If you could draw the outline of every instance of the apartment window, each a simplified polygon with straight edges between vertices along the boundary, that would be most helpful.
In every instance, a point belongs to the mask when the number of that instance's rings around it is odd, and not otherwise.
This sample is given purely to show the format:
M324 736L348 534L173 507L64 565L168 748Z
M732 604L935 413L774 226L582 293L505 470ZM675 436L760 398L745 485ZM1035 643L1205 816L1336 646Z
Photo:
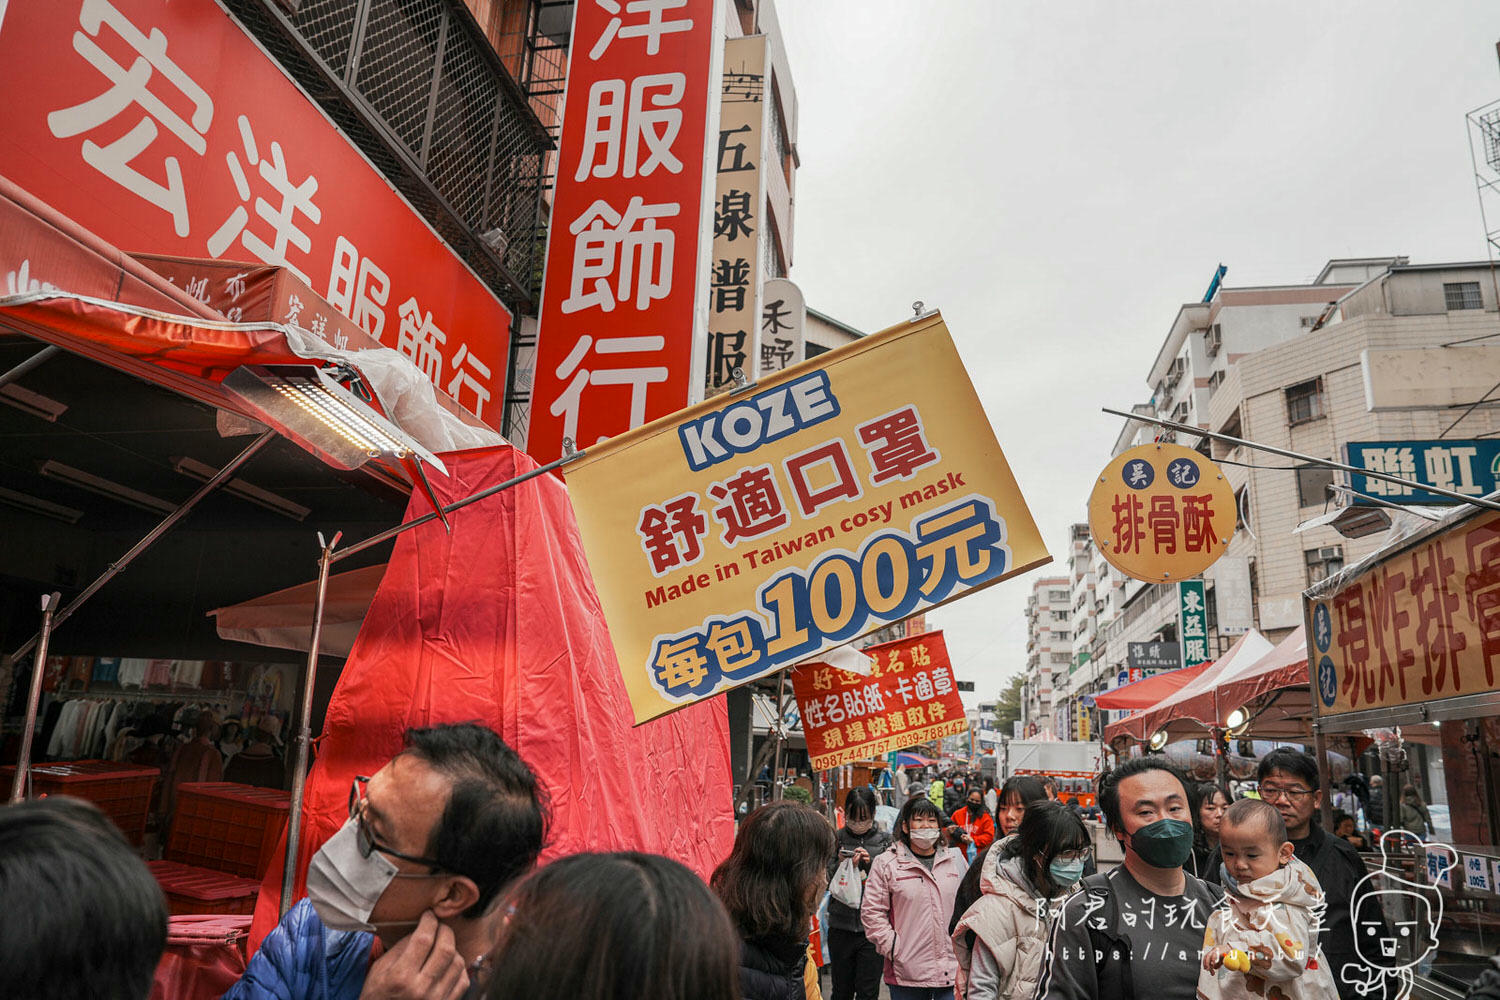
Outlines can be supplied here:
M1315 326L1319 317L1315 314L1310 316L1302 316L1299 320L1301 328L1306 329L1310 329Z
M1333 469L1314 465L1302 465L1295 468L1299 501L1299 507L1322 506L1328 500L1328 489L1334 481Z
M1205 350L1207 357L1212 358L1216 356L1222 347L1222 332L1221 325L1216 323L1207 330L1205 336Z
M1222 369L1218 369L1211 373L1208 380L1208 387L1211 394L1217 390L1223 383L1227 373Z
M1064 665L1070 664L1072 659L1070 655L1065 653L1055 653L1051 655L1051 663L1055 665L1061 664Z
M1285 392L1289 425L1294 425L1322 418L1324 414L1323 392L1322 379L1318 378L1288 387Z
M1052 611L1052 620L1060 622L1063 621L1067 621L1070 617L1068 611L1062 610L1064 611Z
M1067 632L1053 631L1051 634L1051 641L1056 643L1067 642L1071 641L1071 635Z
M1053 602L1066 602L1069 596L1067 591L1057 590L1053 590L1049 592L1049 600Z
M1482 309L1483 305L1479 282L1459 282L1457 283L1444 283L1445 306L1447 310L1461 310Z
M1342 545L1320 547L1305 551L1308 584L1312 585L1341 571L1344 565Z

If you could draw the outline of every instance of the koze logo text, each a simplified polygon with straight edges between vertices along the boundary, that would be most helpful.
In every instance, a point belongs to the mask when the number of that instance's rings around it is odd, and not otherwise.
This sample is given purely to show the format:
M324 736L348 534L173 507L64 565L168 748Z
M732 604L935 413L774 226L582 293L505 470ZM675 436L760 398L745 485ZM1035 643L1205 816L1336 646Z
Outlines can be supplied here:
M678 431L689 466L694 471L701 470L836 416L842 411L831 391L826 373L818 371L683 424Z

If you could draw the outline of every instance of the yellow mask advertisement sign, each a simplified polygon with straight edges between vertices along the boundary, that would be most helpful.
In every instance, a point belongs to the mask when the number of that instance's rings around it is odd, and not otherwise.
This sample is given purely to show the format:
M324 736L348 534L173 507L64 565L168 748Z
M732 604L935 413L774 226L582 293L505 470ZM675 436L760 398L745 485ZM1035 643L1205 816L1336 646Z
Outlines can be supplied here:
M1133 448L1114 458L1096 480L1089 502L1089 528L1107 562L1130 577L1149 582L1181 580L1197 576L1226 552L1238 521L1234 492L1221 470L1203 454L1175 444L1159 442Z
M934 314L887 330L769 377L748 390L717 398L602 443L566 469L569 493L638 724L849 642L882 627L1051 561L941 317Z

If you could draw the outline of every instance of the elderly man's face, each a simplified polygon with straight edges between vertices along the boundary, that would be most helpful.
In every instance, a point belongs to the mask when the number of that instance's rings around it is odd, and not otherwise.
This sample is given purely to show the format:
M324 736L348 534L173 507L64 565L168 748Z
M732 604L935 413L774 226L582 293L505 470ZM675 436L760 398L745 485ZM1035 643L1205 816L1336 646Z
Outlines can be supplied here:
M378 845L415 857L430 857L429 843L451 794L451 780L413 754L400 754L372 776L365 790L365 818ZM450 881L444 878L397 878L392 880L373 908L368 921L375 925L387 946L404 936L424 912L446 897ZM419 864L386 855L401 873L426 874L431 870Z

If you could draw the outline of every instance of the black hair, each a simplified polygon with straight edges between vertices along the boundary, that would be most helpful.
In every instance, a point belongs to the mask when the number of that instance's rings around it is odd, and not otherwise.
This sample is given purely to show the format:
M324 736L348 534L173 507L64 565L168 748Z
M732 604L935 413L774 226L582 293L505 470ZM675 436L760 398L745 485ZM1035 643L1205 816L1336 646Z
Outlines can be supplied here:
M1016 775L1007 779L1001 788L997 798L998 805L1003 807L1012 796L1018 796L1022 804L1028 808L1034 804L1049 800L1043 781L1031 775Z
M1260 823L1270 836L1273 846L1279 847L1287 841L1287 830L1281 813L1269 803L1259 799L1246 798L1232 804L1224 815L1223 822L1238 829Z
M909 831L911 822L917 818L931 818L937 821L940 827L948 824L948 819L938 807L924 796L918 796L909 799L903 806L898 816L893 835L910 850L912 845Z
M1058 802L1050 801L1028 807L1015 836L1005 842L1003 858L1019 857L1031 882L1051 897L1066 887L1057 885L1050 877L1049 864L1059 853L1090 849L1092 844L1088 831L1083 822L1072 810Z
M1163 771L1177 779L1183 788L1184 795L1190 806L1192 802L1189 782L1180 770L1159 756L1153 755L1128 759L1102 774L1098 780L1098 792L1097 799L1109 830L1117 836L1122 836L1124 832L1119 796L1119 785L1122 780L1154 770Z
M1357 827L1357 822L1354 816L1343 810L1335 810L1333 813L1333 828L1336 832L1339 826L1343 821L1355 822Z
M0 926L0 996L15 1000L46 997L67 1000L144 1000L150 994L154 973L167 939L168 913L162 892L147 867L113 824L92 804L60 795L0 808Z
M785 800L758 807L742 822L729 856L711 873L710 886L724 904L743 938L806 938L812 916L828 874L826 866L837 844L829 821L809 806Z
M874 792L869 786L857 786L849 791L844 804L845 819L874 819L877 804Z
M699 878L679 862L647 853L578 854L557 860L517 883L506 897L510 912L490 959L494 972L486 993L488 1000L572 1000L582 997L607 997L623 1000L737 1000L740 942L727 912Z
M472 879L479 891L478 900L461 915L469 920L483 915L504 887L533 866L544 845L548 824L546 794L532 770L496 732L475 722L407 730L404 750L451 779L451 791L442 815L432 830L426 852L443 870Z
M1302 780L1312 789L1320 789L1320 778L1316 761L1309 753L1289 747L1277 747L1260 759L1257 772L1257 782L1266 781L1272 770L1280 770Z

